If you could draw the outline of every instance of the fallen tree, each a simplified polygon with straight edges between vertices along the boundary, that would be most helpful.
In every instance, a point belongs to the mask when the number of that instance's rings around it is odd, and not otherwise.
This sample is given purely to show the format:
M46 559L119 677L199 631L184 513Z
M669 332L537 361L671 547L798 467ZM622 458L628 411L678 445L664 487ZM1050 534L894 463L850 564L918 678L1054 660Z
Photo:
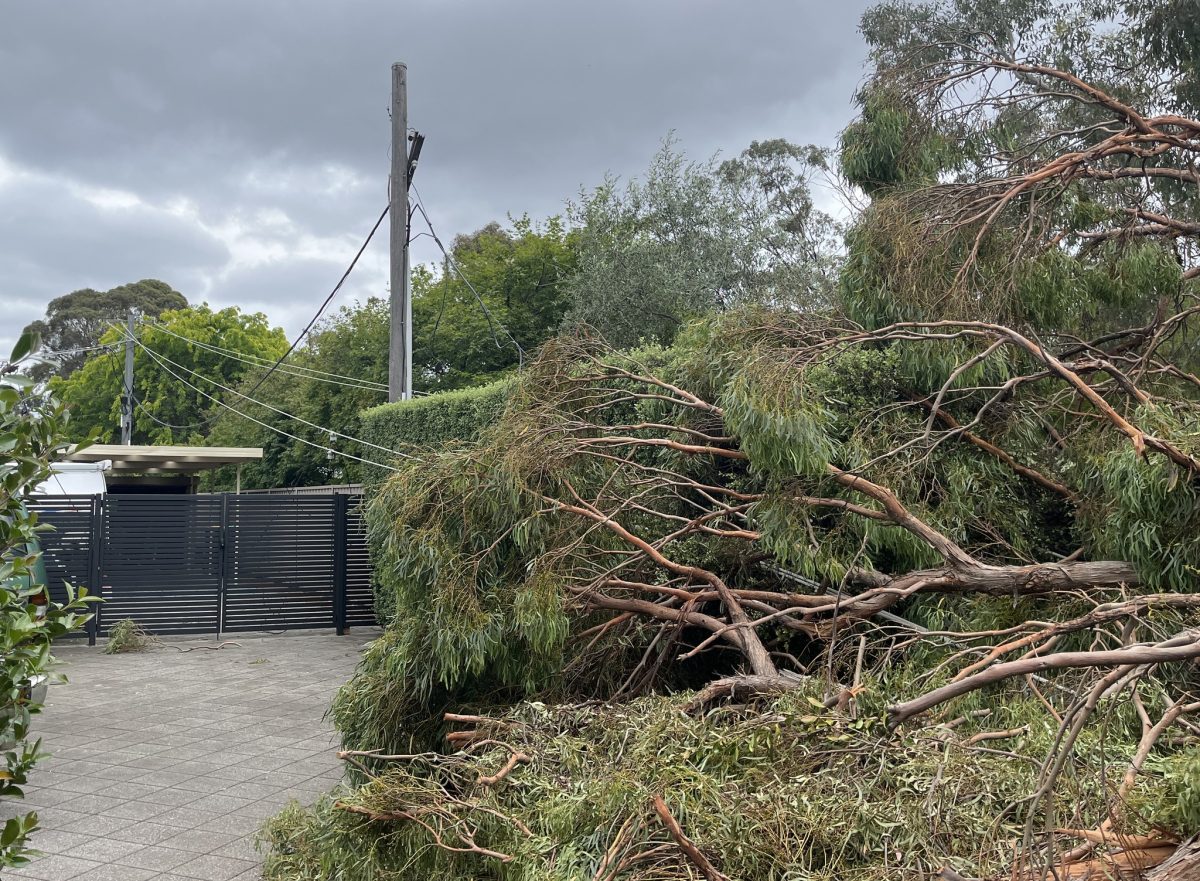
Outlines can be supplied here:
M1131 877L1194 872L1200 765L1200 621L1200 369L1196 175L1200 128L1184 99L1163 107L1186 77L1141 83L1133 36L1108 33L1104 4L1084 3L1095 38L1114 58L1067 71L966 26L958 5L881 6L867 20L879 70L843 143L843 168L872 197L849 236L839 309L817 313L757 307L695 322L670 346L616 352L583 328L548 344L512 386L503 417L473 443L452 445L405 464L379 490L368 511L381 589L396 617L334 706L354 786L311 814L291 813L275 825L274 877L664 878ZM1047 1L1037 39L1051 57L1074 15Z

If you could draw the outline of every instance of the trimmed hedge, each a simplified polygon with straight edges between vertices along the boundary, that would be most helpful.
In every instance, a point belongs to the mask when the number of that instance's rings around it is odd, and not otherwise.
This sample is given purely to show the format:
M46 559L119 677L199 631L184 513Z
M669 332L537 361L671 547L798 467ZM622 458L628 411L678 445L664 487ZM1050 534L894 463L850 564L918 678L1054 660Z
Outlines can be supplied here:
M502 413L512 386L511 380L500 380L487 385L440 393L408 401L380 405L361 412L361 437L369 442L392 449L402 450L409 446L428 448L440 446L448 442L473 440L481 430L496 421ZM380 468L374 479L384 476Z
M413 446L424 448L438 447L450 442L474 440L482 430L497 420L503 411L512 387L512 381L505 379L487 385L440 393L403 402L385 404L362 411L360 415L360 436L366 441L391 449L401 450ZM394 611L395 597L375 580L374 585L376 615L381 624L389 622ZM367 492L370 496L390 473L384 468L364 468ZM367 448L366 457L382 462L388 458L385 453ZM375 539L372 535L367 542L373 558L377 558L378 549L375 545Z

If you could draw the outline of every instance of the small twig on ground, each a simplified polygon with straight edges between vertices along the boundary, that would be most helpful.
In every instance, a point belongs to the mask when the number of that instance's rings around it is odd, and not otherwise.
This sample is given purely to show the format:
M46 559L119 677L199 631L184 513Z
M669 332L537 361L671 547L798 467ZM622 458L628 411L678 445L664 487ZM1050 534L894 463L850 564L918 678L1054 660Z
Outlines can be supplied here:
M172 648L182 653L189 652L202 649L207 650L218 650L230 646L234 646L241 647L241 643L234 641L225 641L216 646L206 645L201 645L184 648L176 645L168 644L168 647Z

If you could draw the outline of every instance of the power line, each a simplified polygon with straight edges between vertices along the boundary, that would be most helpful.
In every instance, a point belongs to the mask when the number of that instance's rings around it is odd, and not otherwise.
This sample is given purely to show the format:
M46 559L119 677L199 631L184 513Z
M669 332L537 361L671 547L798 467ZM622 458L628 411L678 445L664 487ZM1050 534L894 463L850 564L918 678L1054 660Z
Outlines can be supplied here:
M398 457L416 459L414 456L330 429L253 398L183 365L151 349L141 342L135 339L135 343L141 348L161 367L173 376L207 397L216 400L182 378L166 367L168 363L211 384L224 391L237 395L251 403L318 430Z
M187 430L206 423L196 423L185 425L178 425L164 421L156 415L135 395L133 398L135 407L154 422L162 426L175 430Z
M504 348L495 332L495 327L499 326L509 338L518 351L519 359L522 365L526 354L524 349L504 324L495 319L481 296L443 244L436 232L425 208L420 194L414 184L411 188L415 196L415 205L422 216L431 236L447 263L471 291L482 310L488 323L493 340L498 348Z
M266 372L250 390L252 395L295 349L308 333L341 288L351 273L389 211L390 204L383 210L344 273L308 323L283 354Z
M380 215L340 279L325 299L312 318L283 354L267 369L250 390L250 395L259 389L263 384L295 349L308 333L341 288L351 273L387 214L390 206L386 206ZM181 430L186 430L204 427L213 423L221 414L217 412L205 420L186 426L176 426ZM135 337L133 342L138 342Z
M306 378L338 385L359 388L370 391L387 392L386 384L302 366L293 364L277 368L278 372L302 378ZM181 340L205 350L256 366L263 366L271 363L270 359L195 340L177 333L160 323L150 323L151 326Z
M177 380L215 403L241 417L281 435L327 453L332 453L365 464L396 472L401 470L390 465L376 461L370 460L314 442L293 434L247 414L207 393L165 366L160 364L164 370ZM394 453L403 457L408 454Z
M51 358L55 356L61 356L79 354L93 351L104 350L109 350L118 345L118 343L111 343L61 350L52 350L40 351L31 353L29 357Z

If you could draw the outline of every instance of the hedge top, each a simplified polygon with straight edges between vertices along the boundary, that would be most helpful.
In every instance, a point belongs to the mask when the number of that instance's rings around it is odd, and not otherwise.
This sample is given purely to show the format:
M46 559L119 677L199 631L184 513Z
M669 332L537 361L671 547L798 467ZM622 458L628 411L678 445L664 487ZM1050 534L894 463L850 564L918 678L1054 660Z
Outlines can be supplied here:
M447 442L473 440L481 430L495 421L503 411L512 383L506 379L482 386L450 391L402 402L389 403L364 410L361 414L363 439L377 445L397 450L414 446L427 448L441 445Z

